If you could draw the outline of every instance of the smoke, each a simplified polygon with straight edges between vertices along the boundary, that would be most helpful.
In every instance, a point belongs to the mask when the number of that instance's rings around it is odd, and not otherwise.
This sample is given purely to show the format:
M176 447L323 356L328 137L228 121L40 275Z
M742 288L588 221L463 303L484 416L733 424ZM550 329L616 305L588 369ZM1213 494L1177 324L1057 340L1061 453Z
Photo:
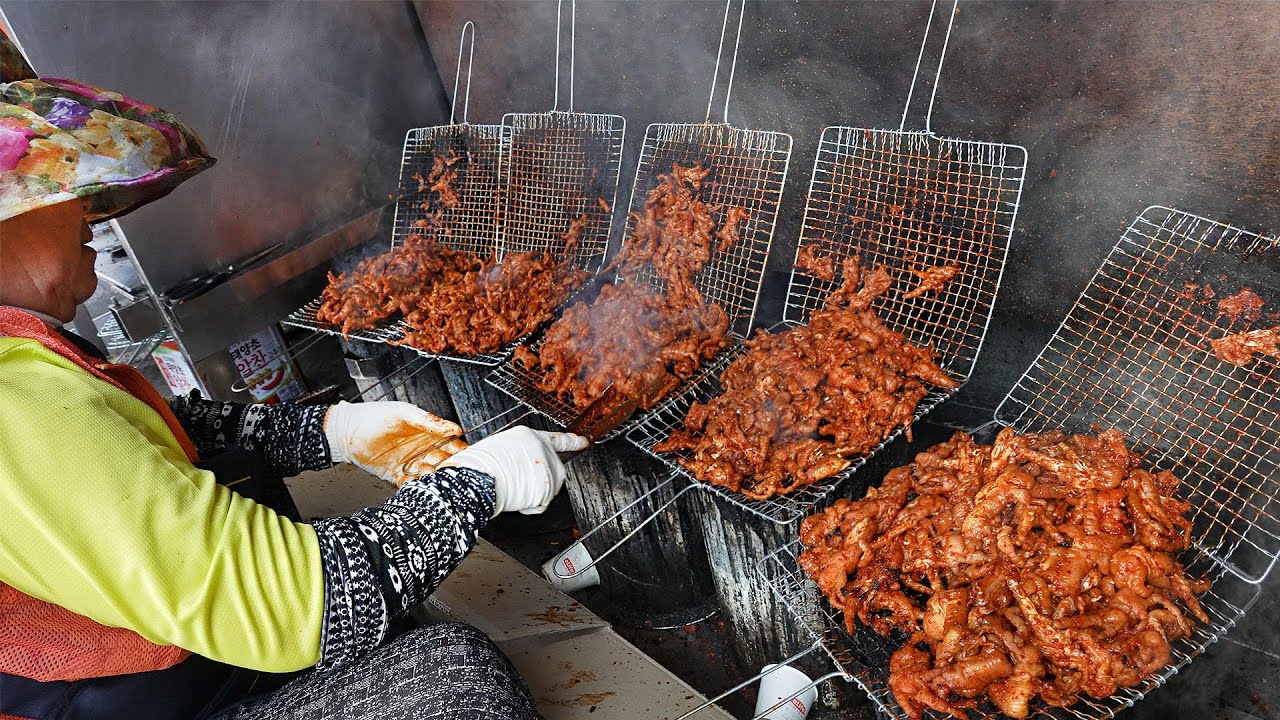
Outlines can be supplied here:
M1262 232L1277 229L1280 130L1273 99L1280 95L1280 55L1262 50L1280 44L1280 18L1269 3L1227 0L1219 3L967 0L960 4L931 126L941 136L1020 144L1028 148L1028 169L1010 255L986 350L965 393L974 404L993 406L1022 373L1130 221L1149 204L1169 204ZM912 75L930 2L748 1L729 118L734 125L789 132L796 139L769 269L783 274L793 257L819 134L826 125L897 128ZM577 108L624 114L629 124L622 192L632 178L644 128L649 122L698 121L703 118L724 7L722 2L582 2L578 7ZM504 112L549 109L553 79L555 2L418 2L436 62L450 80L460 23L471 18L478 24L473 116L496 121ZM923 63L921 88L909 126L921 127L937 49L932 46ZM762 296L757 323L768 325L781 314L781 292Z

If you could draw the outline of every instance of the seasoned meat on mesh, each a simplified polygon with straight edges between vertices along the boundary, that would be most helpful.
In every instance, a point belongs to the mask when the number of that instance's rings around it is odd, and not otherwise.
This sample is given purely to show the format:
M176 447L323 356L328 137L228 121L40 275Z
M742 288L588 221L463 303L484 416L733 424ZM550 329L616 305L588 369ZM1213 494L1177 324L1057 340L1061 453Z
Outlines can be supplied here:
M920 297L929 292L938 292L945 288L955 276L959 274L960 268L955 265L941 265L922 270L910 269L910 272L918 277L920 281L917 287L903 294L903 298L908 299Z
M1261 354L1280 359L1280 326L1270 328L1238 333L1210 340L1210 345L1215 356L1221 360L1240 367L1246 366L1252 362L1255 354Z
M1149 472L1118 431L1108 429L1095 436L1053 432L1021 435L1004 428L993 445L978 445L964 432L917 455L912 464L892 470L858 502L844 499L802 522L800 563L832 606L843 612L848 632L863 624L883 636L897 630L908 637L890 659L889 684L899 705L914 719L931 710L963 719L985 697L1012 718L1027 718L1037 697L1052 706L1069 706L1082 695L1102 698L1139 684L1170 661L1172 641L1190 636L1194 622L1209 622L1197 596L1209 588L1207 580L1190 579L1175 555L1189 546L1189 504L1175 497L1180 481L1168 471Z
M419 298L440 278L476 270L480 263L471 254L454 251L438 242L434 233L409 235L401 245L387 253L362 260L352 272L340 274L329 273L329 285L324 289L316 316L320 322L340 326L343 334L376 327L398 313L408 312L417 306Z
M659 452L684 452L678 461L700 480L736 491L760 501L825 479L848 467L851 457L866 453L903 425L909 430L914 411L931 386L948 389L959 386L937 366L933 351L911 345L903 335L884 326L871 307L872 300L885 292L892 281L882 268L862 275L856 255L843 263L844 283L830 294L823 308L814 312L809 323L775 334L761 331L747 343L748 351L728 365L720 377L721 394L706 402L692 404L680 428L654 448Z
M619 282L604 285L596 298L575 303L550 325L540 345L518 348L512 360L535 377L534 386L543 393L560 397L580 410L588 406L613 384L620 399L633 398L646 409L693 374L701 364L728 346L729 316L719 304L707 301L693 282L715 253L727 252L740 235L739 225L749 217L742 208L715 208L699 198L709 168L675 164L648 195L643 211L634 215L634 229L622 253L605 272L615 272ZM716 212L723 218L717 227Z
M399 344L434 353L453 352L466 355L489 353L533 331L552 316L555 309L583 282L588 274L574 267L571 260L589 218L585 213L570 223L564 235L563 261L550 253L514 253L500 261L449 248L439 241L451 231L445 212L462 202L455 188L461 156L451 150L435 157L428 176L415 175L419 192L433 193L421 206L428 213L413 224L418 231L389 253L362 261L352 273L331 276L316 317L322 322L341 326L343 333L373 328L398 315L408 327Z

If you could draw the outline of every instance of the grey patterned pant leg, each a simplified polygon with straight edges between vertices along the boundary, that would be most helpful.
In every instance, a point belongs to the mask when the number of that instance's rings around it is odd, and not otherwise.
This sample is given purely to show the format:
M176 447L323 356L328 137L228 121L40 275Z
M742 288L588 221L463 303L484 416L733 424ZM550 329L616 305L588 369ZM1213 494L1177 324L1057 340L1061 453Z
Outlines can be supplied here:
M442 623L412 630L361 658L332 671L308 673L271 694L224 711L219 720L539 720L530 692L513 666L491 640L473 627L451 623Z

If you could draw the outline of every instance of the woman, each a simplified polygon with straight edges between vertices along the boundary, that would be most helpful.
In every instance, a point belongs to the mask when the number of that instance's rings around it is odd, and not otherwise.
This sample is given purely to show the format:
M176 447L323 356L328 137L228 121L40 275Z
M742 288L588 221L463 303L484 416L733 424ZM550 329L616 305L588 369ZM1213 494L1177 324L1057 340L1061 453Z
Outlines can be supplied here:
M451 623L394 634L395 621L424 600L466 555L484 524L500 511L542 512L564 482L556 452L586 447L581 437L516 428L429 459L437 466L421 477L398 478L401 462L460 433L460 429L406 403L339 404L333 407L249 406L184 398L169 407L133 368L108 364L89 344L58 329L96 287L88 223L118 216L165 194L214 162L197 136L165 111L73 81L37 78L0 31L0 205L0 619L0 718L66 719L95 718L535 718L530 692L498 649L476 630ZM292 505L273 479L344 461L404 484L385 505L306 525L286 516Z

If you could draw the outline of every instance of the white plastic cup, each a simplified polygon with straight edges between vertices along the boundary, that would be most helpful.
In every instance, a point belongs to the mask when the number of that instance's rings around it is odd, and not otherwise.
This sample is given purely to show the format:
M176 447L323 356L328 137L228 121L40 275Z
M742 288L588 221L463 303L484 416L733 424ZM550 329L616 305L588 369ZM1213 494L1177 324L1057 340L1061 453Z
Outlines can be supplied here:
M767 673L762 677L755 710L755 715L771 720L804 720L817 700L817 687L809 687L802 693L767 714L761 715L782 700L791 696L804 687L811 685L812 681L806 674L790 666L771 665L764 666L761 673Z
M571 592L600 584L600 577L594 565L575 577L566 578L557 575L557 570L565 575L570 575L593 561L584 544L576 543L566 550L545 563L542 567L543 576L555 587L562 592Z

